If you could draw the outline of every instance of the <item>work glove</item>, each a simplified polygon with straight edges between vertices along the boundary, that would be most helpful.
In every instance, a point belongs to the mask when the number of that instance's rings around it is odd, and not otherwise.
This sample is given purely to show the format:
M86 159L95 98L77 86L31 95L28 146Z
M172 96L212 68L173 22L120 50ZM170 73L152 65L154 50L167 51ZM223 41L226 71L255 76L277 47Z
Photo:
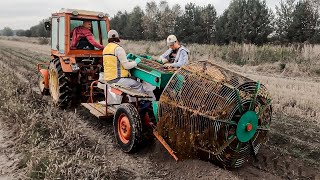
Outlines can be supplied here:
M153 60L161 64L162 64L164 63L160 60Z
M133 58L133 54L132 53L128 53L130 54L127 54L127 59L132 59Z
M163 67L168 68L169 67L173 67L173 64L171 63L167 63L163 65Z
M169 62L170 61L164 58L162 58L161 61L164 65L165 64Z
M137 65L141 62L141 59L140 58L136 58L134 61L138 64Z
M147 55L144 57L149 60L152 58L151 56Z

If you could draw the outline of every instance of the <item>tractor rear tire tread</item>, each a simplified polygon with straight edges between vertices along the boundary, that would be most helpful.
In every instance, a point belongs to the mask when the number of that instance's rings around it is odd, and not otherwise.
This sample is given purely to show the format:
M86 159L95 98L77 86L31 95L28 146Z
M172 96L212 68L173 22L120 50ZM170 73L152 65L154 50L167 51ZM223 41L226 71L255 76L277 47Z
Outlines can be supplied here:
M59 58L55 58L57 59L52 60L51 64L52 63L57 73L58 77L57 76L59 87L59 99L56 105L63 109L67 108L70 104L71 102L71 98L70 98L72 91L71 93L70 82L71 82L70 80L63 71L62 68Z

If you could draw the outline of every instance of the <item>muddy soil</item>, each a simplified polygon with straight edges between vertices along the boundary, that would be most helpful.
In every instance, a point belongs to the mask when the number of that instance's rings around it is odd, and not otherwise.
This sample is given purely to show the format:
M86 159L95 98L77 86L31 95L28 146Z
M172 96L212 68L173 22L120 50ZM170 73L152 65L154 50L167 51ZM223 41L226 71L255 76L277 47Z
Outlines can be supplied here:
M320 128L317 122L313 122L306 119L284 116L277 114L274 116L269 136L269 140L260 150L256 159L239 169L233 170L227 170L217 166L211 162L195 159L187 159L176 162L162 146L159 142L155 141L147 145L138 152L134 154L127 154L122 152L115 144L112 123L111 119L102 121L97 119L81 107L67 111L57 110L60 113L65 113L69 118L71 113L78 117L73 121L84 129L81 135L91 137L105 150L104 155L104 162L99 162L94 166L106 166L109 171L111 177L115 179L320 179L319 172L320 168ZM44 46L22 42L16 42L0 40L0 68L14 74L12 81L17 81L22 84L28 84L32 91L37 92L36 88L37 84L36 63L49 59L49 46ZM15 138L10 135L10 130L8 126L2 122L2 117L0 114L0 179L6 179L19 176L18 161L24 155L19 155L19 150L12 145ZM50 99L46 98L42 101L47 101L50 105ZM88 178L84 176L82 179Z

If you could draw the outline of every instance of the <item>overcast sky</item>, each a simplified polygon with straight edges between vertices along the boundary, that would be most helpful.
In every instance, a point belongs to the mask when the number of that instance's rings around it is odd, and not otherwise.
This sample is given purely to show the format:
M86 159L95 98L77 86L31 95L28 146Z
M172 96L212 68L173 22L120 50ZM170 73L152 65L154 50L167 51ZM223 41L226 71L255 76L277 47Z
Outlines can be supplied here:
M147 2L152 0L50 0L52 1L44 0L1 0L0 7L0 30L7 26L16 29L27 29L34 25L38 24L42 19L49 17L52 12L56 12L63 8L82 9L87 10L100 11L106 13L112 16L111 17L119 11L123 11L127 10L129 12L137 5L144 9ZM202 6L209 4L213 4L219 15L226 9L229 4L231 0L167 0L171 8L175 4L180 4L183 10L185 5L189 2ZM279 2L279 0L266 0L268 6L273 9ZM160 0L153 0L159 5Z

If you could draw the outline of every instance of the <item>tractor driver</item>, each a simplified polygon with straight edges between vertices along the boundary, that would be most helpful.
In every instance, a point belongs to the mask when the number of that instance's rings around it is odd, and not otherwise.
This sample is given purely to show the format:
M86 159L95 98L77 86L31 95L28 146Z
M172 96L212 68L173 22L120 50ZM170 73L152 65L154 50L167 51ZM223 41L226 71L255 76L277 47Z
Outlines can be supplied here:
M126 87L129 87L143 93L145 92L141 83L129 77L131 76L129 70L135 67L141 62L141 58L137 58L133 61L128 61L125 50L119 45L120 41L118 33L114 30L110 30L108 33L108 45L104 48L103 53L104 78L108 83L117 83L122 85Z
M160 60L164 65L162 66L167 67L171 67L178 68L188 63L188 56L189 50L179 43L175 35L169 35L167 38L167 45L169 48L165 53L160 56Z
M93 50L94 48L95 47L99 49L104 49L104 46L100 44L95 41L93 35L91 31L92 27L92 22L89 20L85 20L82 26L79 26L73 29L72 34L72 38L71 49L88 49Z

